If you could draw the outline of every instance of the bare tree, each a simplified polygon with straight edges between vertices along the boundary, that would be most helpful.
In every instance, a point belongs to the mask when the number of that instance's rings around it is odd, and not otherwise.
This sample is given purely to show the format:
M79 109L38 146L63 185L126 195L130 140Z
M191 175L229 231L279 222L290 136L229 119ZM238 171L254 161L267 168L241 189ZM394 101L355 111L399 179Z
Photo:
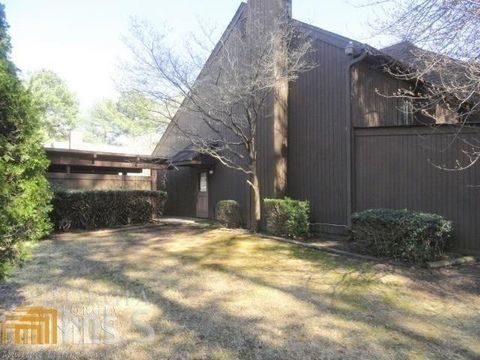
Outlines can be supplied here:
M412 109L430 124L448 123L458 125L458 139L466 143L465 154L470 161L463 164L458 163L455 169L460 170L473 166L480 158L480 147L461 137L461 130L480 118L480 0L399 0L369 1L360 1L367 6L382 6L384 10L375 30L402 40L406 46L393 47L391 55L402 60L398 63L388 64L386 71L397 78L414 84L407 90L400 90L395 94L386 95L403 97L412 104Z
M129 79L128 83L131 88L162 104L163 116L169 119L176 132L199 152L210 156L223 165L246 175L247 182L251 190L250 223L251 230L257 231L261 215L260 190L261 186L257 172L258 150L258 125L265 117L265 110L275 101L286 109L286 101L282 103L283 90L302 73L312 68L308 55L311 50L311 44L297 32L287 16L266 24L253 16L246 16L230 28L215 47L205 65L201 50L211 49L213 42L200 40L192 36L190 43L179 48L175 46L166 32L155 31L149 26L138 22L134 24L129 43L134 60L124 67Z

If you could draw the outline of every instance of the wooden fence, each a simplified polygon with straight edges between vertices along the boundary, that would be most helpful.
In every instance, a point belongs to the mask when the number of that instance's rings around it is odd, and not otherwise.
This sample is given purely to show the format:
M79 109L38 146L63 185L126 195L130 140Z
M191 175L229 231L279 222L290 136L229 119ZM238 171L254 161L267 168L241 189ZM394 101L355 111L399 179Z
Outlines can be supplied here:
M459 164L465 165L470 163L465 151L470 152L475 145L480 146L480 130L470 129L458 134L458 128L445 126L433 129L413 127L355 129L354 161L353 208L357 211L373 208L405 208L440 214L453 221L456 229L456 238L452 244L454 249L470 253L480 254L480 163L462 171L447 171Z
M101 190L114 189L137 190L156 190L156 176L138 176L116 175L91 174L59 173L48 173L48 178L51 184L59 186L65 189L92 189ZM156 171L152 171L152 174L156 175Z

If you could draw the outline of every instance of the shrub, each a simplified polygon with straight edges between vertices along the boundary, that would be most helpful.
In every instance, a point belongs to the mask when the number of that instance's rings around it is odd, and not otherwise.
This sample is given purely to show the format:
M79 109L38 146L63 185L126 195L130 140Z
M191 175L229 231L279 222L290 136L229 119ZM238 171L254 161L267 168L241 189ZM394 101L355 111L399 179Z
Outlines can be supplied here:
M284 199L265 199L264 203L265 207L266 225L266 229L267 233L275 235L293 238L300 237L304 237L308 235L309 225L309 201L299 201L286 198Z
M68 191L59 190L54 192L52 220L57 230L107 228L131 224L141 224L148 223L152 218L162 214L167 193L158 191L122 190L90 190Z
M45 175L48 163L43 147L42 129L38 113L33 104L30 93L25 89L12 69L12 64L2 58L0 50L0 222L0 278L4 277L4 271L19 261L23 246L26 242L35 241L47 234L51 228L48 215L50 208L51 193ZM0 28L4 24L3 9L0 4ZM5 42L4 33L0 32L0 49Z
M448 241L453 235L452 223L439 215L423 213L405 210L379 209L375 209L353 214L353 239L359 243L366 252L378 256L383 256L397 260L419 263L436 260L442 256Z
M241 220L240 207L239 203L233 200L222 200L217 203L216 208L216 220L226 226L230 228L237 228L240 226Z

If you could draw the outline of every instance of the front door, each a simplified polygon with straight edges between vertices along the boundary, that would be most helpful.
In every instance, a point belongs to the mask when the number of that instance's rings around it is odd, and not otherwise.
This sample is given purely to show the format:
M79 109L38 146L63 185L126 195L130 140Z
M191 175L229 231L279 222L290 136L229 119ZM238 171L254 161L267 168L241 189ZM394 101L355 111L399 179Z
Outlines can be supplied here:
M208 172L202 172L199 174L198 183L197 203L196 206L196 214L198 218L209 218L208 205Z

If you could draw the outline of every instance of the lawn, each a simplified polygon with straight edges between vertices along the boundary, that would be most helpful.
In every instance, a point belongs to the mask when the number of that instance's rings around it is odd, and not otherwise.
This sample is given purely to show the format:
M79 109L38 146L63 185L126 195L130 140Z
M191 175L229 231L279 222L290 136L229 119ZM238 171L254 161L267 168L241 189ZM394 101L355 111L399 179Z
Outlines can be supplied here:
M92 344L64 344L56 346L11 346L0 349L0 358L137 359L394 359L480 359L480 296L478 268L463 270L445 270L433 273L421 269L386 266L326 254L294 245L261 238L239 230L216 229L205 225L180 225L176 224L114 232L109 231L63 234L41 243L36 247L33 257L6 282L0 285L0 305L9 308L16 305L54 307L80 313L108 313L112 320L115 342L108 345Z

